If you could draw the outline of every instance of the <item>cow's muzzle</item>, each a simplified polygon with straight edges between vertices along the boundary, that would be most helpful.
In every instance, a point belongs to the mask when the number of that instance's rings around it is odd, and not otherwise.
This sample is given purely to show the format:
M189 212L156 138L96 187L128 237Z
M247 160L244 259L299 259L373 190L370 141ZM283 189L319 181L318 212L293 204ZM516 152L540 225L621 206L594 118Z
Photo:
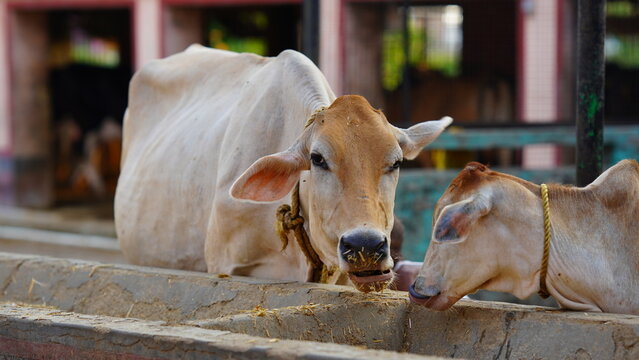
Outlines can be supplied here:
M435 284L431 285L426 285L423 277L417 277L416 281L409 287L409 297L412 302L426 307L430 309L442 311L451 307L460 297L455 297L442 295L442 292L440 286Z
M409 288L409 295L413 298L419 302L427 301L433 297L441 294L441 292L437 287L432 285L426 288L425 291L419 292L415 289L415 284L413 283Z
M339 250L343 260L352 266L364 268L371 268L385 260L388 256L389 252L389 245L387 237L383 234L372 230L362 230L358 231L352 231L341 237L339 245Z
M393 262L388 262L389 252L389 242L387 238L383 233L369 229L358 230L358 229L347 233L340 238L339 247L339 252L347 268L350 279L357 288L362 291L380 291L387 287L392 280L394 275L391 268Z

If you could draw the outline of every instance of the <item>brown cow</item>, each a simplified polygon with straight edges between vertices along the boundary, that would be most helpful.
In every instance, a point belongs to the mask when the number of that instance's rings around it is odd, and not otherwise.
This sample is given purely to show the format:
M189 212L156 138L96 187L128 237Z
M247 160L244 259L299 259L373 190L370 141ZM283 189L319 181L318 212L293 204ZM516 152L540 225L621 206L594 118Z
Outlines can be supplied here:
M490 170L478 163L470 163L453 181L436 205L434 216L435 221L432 239L419 275L410 290L413 301L436 310L445 310L465 295L480 289L507 292L523 299L540 290L540 273L544 239L543 213L540 186L515 177ZM635 160L624 160L609 169L588 186L580 188L549 184L550 219L552 232L546 283L549 292L562 307L576 310L639 314L639 205L639 166Z

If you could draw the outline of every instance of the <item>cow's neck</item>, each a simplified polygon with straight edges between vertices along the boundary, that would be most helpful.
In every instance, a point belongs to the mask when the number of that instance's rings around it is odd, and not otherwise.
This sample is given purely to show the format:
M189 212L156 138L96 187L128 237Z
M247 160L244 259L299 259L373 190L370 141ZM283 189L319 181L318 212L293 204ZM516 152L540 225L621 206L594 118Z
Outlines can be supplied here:
M555 186L550 189L550 200L552 231L552 237L547 282L550 293L563 307L586 311L612 311L616 303L629 301L627 294L622 293L623 285L631 286L633 280L624 278L622 267L627 266L617 252L622 249L615 250L608 245L611 232L623 232L623 229L611 229L605 215L606 211L598 198L591 193L582 189ZM621 268L618 273L614 268ZM626 269L625 273L631 272Z

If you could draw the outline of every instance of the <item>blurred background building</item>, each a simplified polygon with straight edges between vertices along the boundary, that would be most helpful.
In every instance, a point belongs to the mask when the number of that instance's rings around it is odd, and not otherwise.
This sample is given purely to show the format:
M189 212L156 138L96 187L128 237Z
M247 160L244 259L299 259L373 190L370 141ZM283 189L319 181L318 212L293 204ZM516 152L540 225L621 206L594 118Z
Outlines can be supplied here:
M307 40L309 0L0 0L0 248L7 251L79 258L110 263L124 262L115 239L112 202L119 172L122 120L127 104L128 83L133 73L147 62L182 51L192 43L273 57L285 49L308 50ZM456 122L415 161L405 164L402 174L397 190L395 212L405 225L404 257L421 261L428 246L433 206L459 169L470 160L480 161L532 181L575 183L576 53L576 0L319 0L319 9L310 17L317 21L317 56L313 56L337 95L359 94L384 111L391 122L400 126L450 115ZM606 4L604 169L622 158L639 158L639 0L607 0Z
M0 0L0 204L36 207L111 198L116 184L120 152L121 122L127 103L127 84L134 71L153 59L175 54L194 42L229 50L274 56L285 49L302 49L302 0ZM393 1L321 0L319 14L319 65L337 94L362 94L376 107L382 108L391 122L405 126L415 122L451 115L460 127L508 126L533 122L575 124L575 5L573 0L521 0ZM635 0L626 0L607 3L606 64L606 123L639 124L639 8ZM547 144L527 146L523 149L470 151L466 149L426 152L413 166L456 168L473 159L500 166L551 168L574 162L573 150ZM404 63L402 4L408 4L408 76L403 76ZM410 117L402 116L402 86L408 80Z

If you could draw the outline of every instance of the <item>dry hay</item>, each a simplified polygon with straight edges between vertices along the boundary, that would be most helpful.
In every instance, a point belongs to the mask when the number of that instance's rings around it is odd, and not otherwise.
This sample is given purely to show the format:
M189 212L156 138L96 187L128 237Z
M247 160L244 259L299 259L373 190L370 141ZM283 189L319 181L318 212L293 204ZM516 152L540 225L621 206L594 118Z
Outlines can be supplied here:
M251 316L256 317L263 317L269 314L275 314L275 311L266 309L260 305L258 303L253 309L249 310L244 310L240 312L247 313Z
M260 305L256 305L253 309L249 310L243 310L242 313L246 313L253 317L264 317L268 315L278 316L278 312L285 310L300 312L306 315L314 315L313 310L320 306L320 304L309 303L304 305L295 306L291 306L274 309L267 309Z

